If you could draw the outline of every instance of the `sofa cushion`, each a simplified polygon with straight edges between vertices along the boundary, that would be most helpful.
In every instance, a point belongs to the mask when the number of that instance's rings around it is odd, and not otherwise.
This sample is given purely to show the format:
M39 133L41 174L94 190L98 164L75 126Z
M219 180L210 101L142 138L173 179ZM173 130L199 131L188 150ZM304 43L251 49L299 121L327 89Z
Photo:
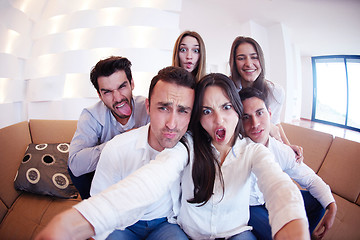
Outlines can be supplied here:
M45 144L30 144L26 152L22 162L19 168L15 183L15 188L17 189L39 194L54 196L62 198L76 198L78 194L76 189L72 183L67 168L67 163L69 148L69 143L48 144L44 143Z
M1 239L9 239L7 240L16 239L33 239L39 231L47 225L50 220L57 214L70 208L81 200L79 199L62 199L43 196L27 193L23 193L18 198L8 212L0 226L0 233Z
M303 147L304 153L304 163L314 170L317 173L320 167L323 162L333 140L333 135L325 133L295 125L285 123L281 123L286 135L289 140L291 144L297 145Z
M343 197L349 201L355 203L357 200L360 193L360 176L359 172L360 166L360 143L352 141L337 137L336 136L325 159L324 163L320 169L318 175L330 186L332 191L337 194Z
M333 193L337 206L337 211L333 226L325 235L324 240L352 239L360 239L360 232L357 224L360 222L360 207Z

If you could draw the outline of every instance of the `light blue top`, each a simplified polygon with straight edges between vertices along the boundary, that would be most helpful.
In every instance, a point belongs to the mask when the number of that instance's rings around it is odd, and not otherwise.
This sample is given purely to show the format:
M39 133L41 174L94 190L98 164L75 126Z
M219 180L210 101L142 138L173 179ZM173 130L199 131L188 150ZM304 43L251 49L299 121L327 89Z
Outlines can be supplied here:
M128 122L124 125L120 124L115 118L110 110L105 105L102 101L101 101L90 107L83 109L77 124L77 129L70 144L68 165L74 175L79 176L94 171L96 168L101 152L107 141L111 140L113 137L126 131L135 128L145 125L150 121L150 119L146 111L145 100L146 98L142 96L137 96L132 99L131 105L132 103L133 110Z

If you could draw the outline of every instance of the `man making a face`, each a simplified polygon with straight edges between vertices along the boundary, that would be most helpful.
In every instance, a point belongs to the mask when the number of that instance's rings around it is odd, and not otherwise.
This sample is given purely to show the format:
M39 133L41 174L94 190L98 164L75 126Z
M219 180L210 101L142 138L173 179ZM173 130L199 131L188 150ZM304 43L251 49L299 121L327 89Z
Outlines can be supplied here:
M186 132L190 119L193 106L195 82L191 74L184 69L177 67L169 67L160 71L152 80L149 90L149 96L146 102L146 107L150 117L150 124L119 135L108 142L102 152L94 179L91 191L94 196L88 200L99 198L97 193L114 184L148 163L155 158L157 154L165 149L174 147ZM180 190L180 178L166 194L152 204L138 211L127 214L126 222L130 218L134 218L133 224L122 230L115 230L109 235L109 239L189 239L177 224L171 223L176 211L175 206L179 202ZM77 210L77 206L55 217L38 239L44 239L48 236L56 236L60 239L70 237L74 239L87 238L94 235L95 231L91 218L98 216L98 212L86 200L79 204L82 214ZM134 197L127 197L126 193L131 194L132 190L125 188L123 198L135 202L142 196ZM117 217L115 209L106 217L107 221L113 223L112 219ZM138 216L141 216L139 221Z
M134 87L131 70L131 63L127 58L121 57L113 56L106 59L99 61L92 70L90 76L91 81L96 90L101 101L90 107L84 109L79 118L76 131L70 145L68 165L70 175L75 186L83 199L88 198L92 179L102 150L107 142L115 136L133 128L143 126L149 122L149 117L146 111L145 101L145 97L139 96L132 97L132 91Z

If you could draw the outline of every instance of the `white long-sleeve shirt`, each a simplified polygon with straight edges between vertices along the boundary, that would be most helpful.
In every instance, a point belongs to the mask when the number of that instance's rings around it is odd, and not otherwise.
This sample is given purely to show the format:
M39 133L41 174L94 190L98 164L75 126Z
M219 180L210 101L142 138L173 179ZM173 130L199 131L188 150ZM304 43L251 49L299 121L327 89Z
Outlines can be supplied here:
M160 153L149 146L148 141L149 124L116 136L106 144L101 154L98 164L91 186L90 194L93 196L106 189L112 185L120 181L138 169L147 164ZM179 177L176 182L156 201L146 206L136 220L140 220L147 221L159 218L166 217L168 218L170 222L174 222L173 216L178 213L173 210L173 205L179 210L180 182Z
M281 121L281 113L283 104L285 100L285 92L281 85L275 83L274 82L272 86L269 82L268 84L270 87L270 91L271 91L268 96L268 104L272 114L271 115L271 120L269 121L275 125L279 124Z
M194 204L190 204L186 201L193 197L193 184L191 175L193 159L193 152L192 143L190 138L190 163L187 164L188 154L184 146L180 142L172 149L166 149L157 156L156 160L141 168L132 175L101 193L74 206L94 227L96 234L118 227L124 228L137 219L137 216L143 212L145 206L157 200L176 180L184 169L184 173L181 178L182 195L180 209L177 220L186 233L193 239L212 239L220 237L229 237L251 228L247 224L249 215L250 176L251 170L258 176L260 188L264 193L268 206L271 226L274 234L289 221L296 219L307 219L301 195L296 186L274 161L273 156L266 147L260 144L255 144L250 139L246 138L242 140L238 139L222 165L225 187L225 193L222 198L222 191L219 187L219 181L217 177L214 188L214 194L204 206L198 207Z
M275 157L275 161L277 161L284 172L286 173L294 180L303 188L309 190L310 194L316 198L321 204L325 209L330 203L335 202L329 186L309 167L303 163L297 163L294 151L288 146L278 141L274 137L269 137L269 141L268 146L269 150L273 153ZM252 173L251 179L252 181L251 186L250 205L261 205L265 203L264 197L257 185L257 180L256 176Z

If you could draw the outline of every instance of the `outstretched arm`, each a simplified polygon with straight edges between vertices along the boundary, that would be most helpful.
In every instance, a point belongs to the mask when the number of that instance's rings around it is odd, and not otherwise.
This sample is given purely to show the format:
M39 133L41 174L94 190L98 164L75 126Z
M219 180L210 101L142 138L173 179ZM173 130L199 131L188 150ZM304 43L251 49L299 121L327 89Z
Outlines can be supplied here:
M40 236L48 236L48 238L38 238L41 239L78 239L76 238L70 238L73 233L79 231L79 237L84 238L92 236L96 234L102 234L115 228L123 229L139 220L146 210L147 206L151 204L161 197L180 176L181 172L187 164L187 151L182 143L178 143L173 149L167 149L161 152L156 159L136 171L131 175L102 192L91 197L79 203L72 209L55 217ZM62 237L57 238L57 234Z
M254 156L252 156L253 162L252 170L258 179L258 185L260 190L264 195L266 206L269 212L269 219L273 235L275 238L275 234L279 234L278 237L285 237L280 239L297 239L296 236L300 234L300 236L308 236L301 239L309 239L310 235L308 229L308 225L302 197L298 188L292 181L288 175L283 172L279 165L274 161L274 157L269 150L264 146L259 144L253 151Z
M275 234L274 239L277 240L303 240L310 239L310 238L307 225L306 220L302 219L297 219L290 222L285 225Z

